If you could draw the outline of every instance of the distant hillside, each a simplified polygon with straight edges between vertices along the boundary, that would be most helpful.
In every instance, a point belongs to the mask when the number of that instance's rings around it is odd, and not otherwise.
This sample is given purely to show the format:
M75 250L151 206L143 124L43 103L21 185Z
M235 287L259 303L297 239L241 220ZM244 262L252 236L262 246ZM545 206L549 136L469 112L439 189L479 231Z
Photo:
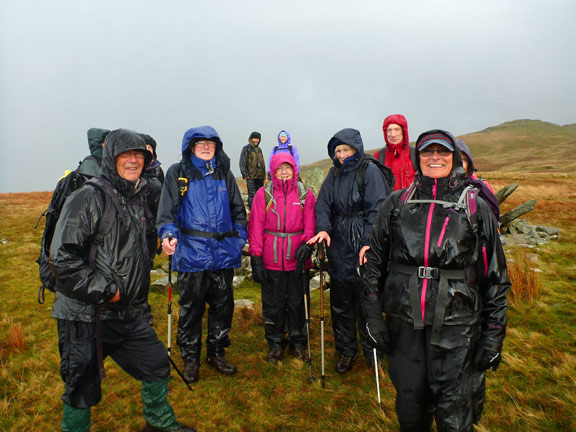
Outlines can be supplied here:
M562 126L537 120L515 120L496 126L487 128L481 131L463 135L457 137L465 140L473 155L475 164L480 172L498 171L507 172L553 172L572 173L576 172L576 123ZM314 167L322 168L325 172L333 165L329 159L324 159L302 167L303 176L306 177L306 171ZM366 150L372 154L376 149Z

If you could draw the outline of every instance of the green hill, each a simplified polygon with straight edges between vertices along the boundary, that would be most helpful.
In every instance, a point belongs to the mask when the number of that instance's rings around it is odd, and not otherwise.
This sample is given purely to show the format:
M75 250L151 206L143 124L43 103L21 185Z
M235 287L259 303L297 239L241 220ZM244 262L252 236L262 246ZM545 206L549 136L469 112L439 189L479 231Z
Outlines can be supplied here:
M576 123L562 126L537 120L514 120L500 125L457 137L465 140L473 155L476 167L483 173L492 171L509 172L548 172L571 173L576 172L576 158L574 152L576 145ZM333 163L327 158L302 167L303 175L311 168L317 167L327 171ZM372 153L378 149L369 149L368 153Z

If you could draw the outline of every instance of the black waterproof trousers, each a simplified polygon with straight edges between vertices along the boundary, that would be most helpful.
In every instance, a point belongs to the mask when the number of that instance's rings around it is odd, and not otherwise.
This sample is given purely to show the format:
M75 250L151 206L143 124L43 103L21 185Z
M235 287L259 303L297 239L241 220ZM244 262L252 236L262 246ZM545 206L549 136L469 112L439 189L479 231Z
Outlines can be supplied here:
M61 357L60 371L61 376L65 384L65 391L62 397L64 403L78 409L88 408L99 403L101 396L101 381L98 368L96 340L96 324L92 322L82 322L57 319L59 352ZM157 382L169 378L170 374L170 366L166 349L159 340L153 328L140 316L127 322L105 320L101 322L102 350L103 358L109 356L125 371L139 381Z
M209 304L208 315L208 325L206 341L208 356L224 354L224 349L230 345L229 334L231 327L234 308L233 288L232 284L233 278L233 269L221 269L223 270L196 272L178 272L179 310L177 341L180 348L182 357L185 363L195 360L200 358L202 343L202 321L206 308L206 304Z
M481 413L475 412L480 406L477 392L481 389L483 402L483 389L478 388L479 378L483 382L484 373L477 370L473 365L473 350L478 337L474 328L459 326L444 326L443 337L447 344L444 348L430 344L431 327L427 326L422 330L414 330L413 325L399 319L387 318L392 352L388 357L390 378L396 389L396 409L402 431L430 431L434 417L438 432L465 432L473 430L473 422L479 419Z
M295 271L281 271L267 270L268 278L262 284L262 305L266 339L271 350L276 349L283 350L288 343L294 348L304 348L307 344L305 315L304 292L302 283ZM304 283L309 284L308 277L304 277ZM288 332L288 339L285 338Z
M248 179L246 181L248 197L248 208L251 209L254 197L259 188L261 188L264 184L264 179Z
M357 332L359 336L360 343L365 357L372 358L372 348L368 341L368 336L366 328L366 322L360 300L363 285L361 279L354 281L341 281L331 278L330 285L330 301L332 325L334 334L336 351L342 355L351 356L355 356L358 350L358 343Z

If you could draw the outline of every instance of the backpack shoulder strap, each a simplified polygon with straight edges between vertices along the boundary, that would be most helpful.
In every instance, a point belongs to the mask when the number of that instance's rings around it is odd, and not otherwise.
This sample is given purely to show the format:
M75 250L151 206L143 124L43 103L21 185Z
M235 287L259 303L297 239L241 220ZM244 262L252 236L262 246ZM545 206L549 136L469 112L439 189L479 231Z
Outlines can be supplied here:
M275 201L273 195L273 182L269 181L264 188L265 194L266 213L267 212L268 212L271 206Z
M299 194L299 198L302 210L304 209L306 198L308 191L308 190L305 184L301 180L297 180Z
M386 154L386 150L387 146L386 145L379 151L378 159L384 166L385 164Z
M91 242L88 257L88 262L90 266L94 266L96 254L97 245L102 244L104 237L109 233L116 217L118 217L123 220L124 212L118 196L109 182L98 177L95 177L87 182L87 183L93 186L97 189L101 191L105 201L105 205L103 215L98 225L98 229Z

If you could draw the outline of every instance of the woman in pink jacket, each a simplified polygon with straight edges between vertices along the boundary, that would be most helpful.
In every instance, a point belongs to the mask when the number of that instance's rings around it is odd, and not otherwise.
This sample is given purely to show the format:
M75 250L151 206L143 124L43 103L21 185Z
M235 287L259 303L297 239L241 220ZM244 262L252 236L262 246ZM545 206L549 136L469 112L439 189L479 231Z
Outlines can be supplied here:
M315 235L315 219L314 208L316 200L313 192L297 180L298 176L297 164L290 153L278 153L272 156L270 164L271 182L258 190L254 198L250 216L248 237L251 257L253 279L262 285L262 306L265 325L265 334L270 350L266 361L274 363L282 359L284 349L289 343L291 355L303 361L308 361L308 356L305 348L307 343L305 315L304 292L308 293L308 282L307 271L297 271L298 258L309 269L311 249L305 242Z

